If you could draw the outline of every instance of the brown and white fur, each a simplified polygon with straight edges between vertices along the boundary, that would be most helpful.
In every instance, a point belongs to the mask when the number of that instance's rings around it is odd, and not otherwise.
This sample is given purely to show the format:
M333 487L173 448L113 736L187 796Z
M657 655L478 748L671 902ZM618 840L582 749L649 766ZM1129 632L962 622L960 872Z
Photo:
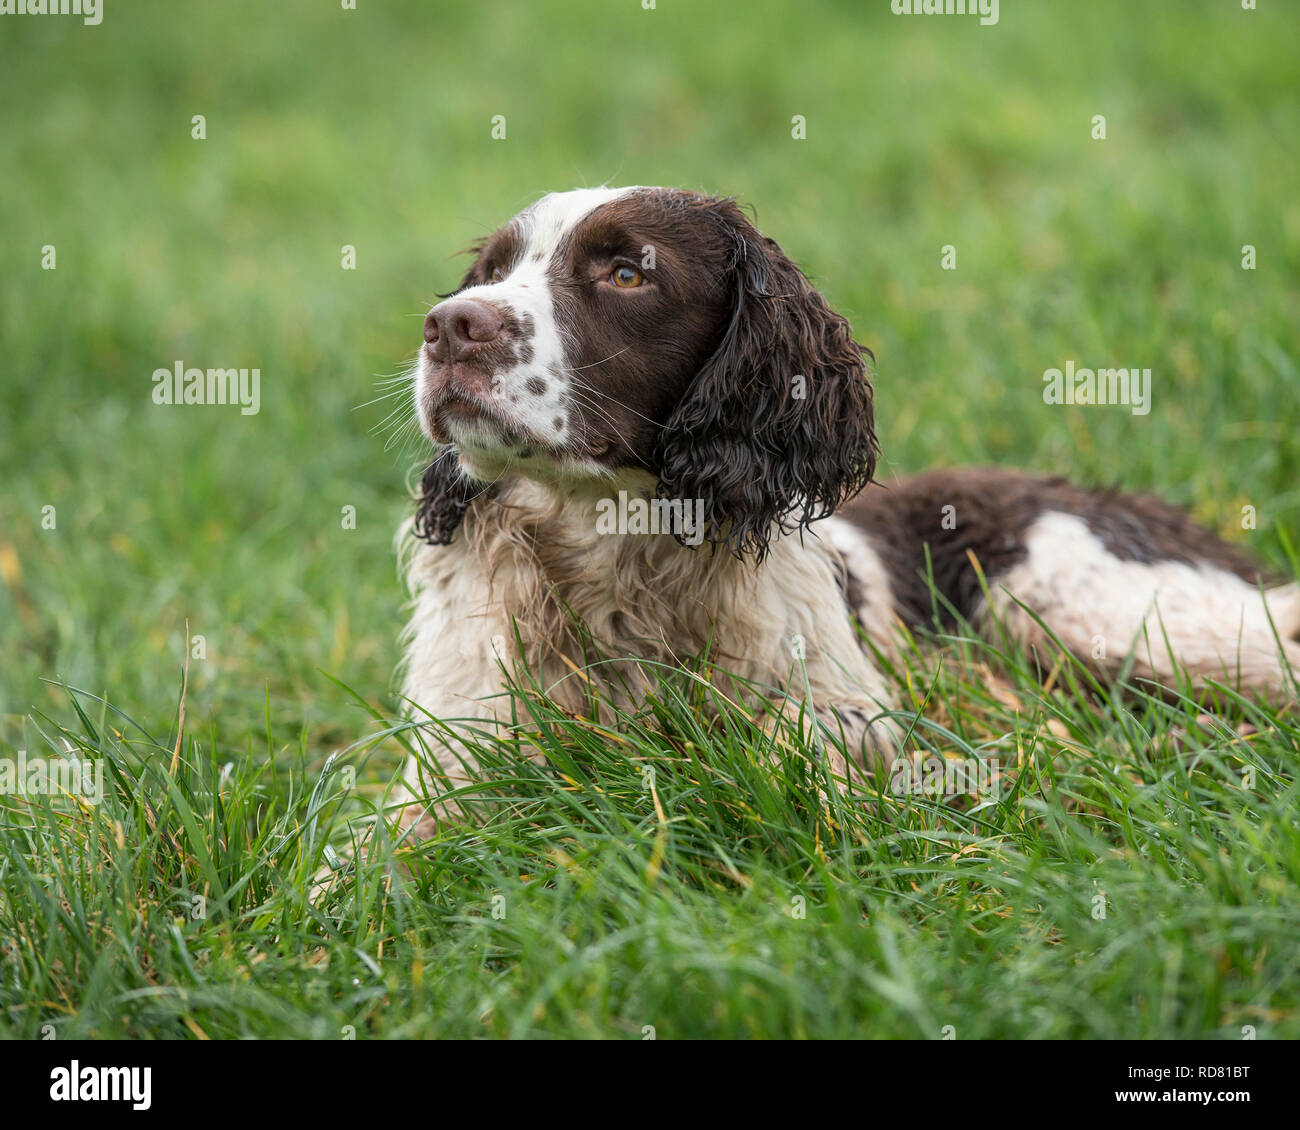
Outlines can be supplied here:
M1130 663L1130 677L1169 685L1181 664L1197 686L1213 680L1280 697L1295 690L1288 663L1300 667L1300 589L1274 586L1247 558L1157 499L1076 488L1063 481L998 470L938 471L890 483L871 483L877 456L868 368L849 328L773 241L762 236L732 201L670 188L586 189L545 196L483 242L458 289L429 313L414 382L415 409L436 453L424 476L417 514L399 533L414 606L406 638L403 691L412 718L425 721L437 767L411 762L403 824L426 836L455 806L423 800L473 780L474 769L457 728L508 732L515 709L502 689L503 670L521 660L559 702L580 707L583 691L581 625L608 655L627 659L608 695L634 699L659 664L682 665L707 650L727 693L737 690L722 672L811 702L850 760L831 751L834 771L888 766L899 750L889 690L859 632L885 654L895 646L896 625L927 626L959 616L987 631L993 619L1031 648L1059 641L1107 675ZM667 533L601 533L600 510L624 490L629 498L679 500L702 521Z

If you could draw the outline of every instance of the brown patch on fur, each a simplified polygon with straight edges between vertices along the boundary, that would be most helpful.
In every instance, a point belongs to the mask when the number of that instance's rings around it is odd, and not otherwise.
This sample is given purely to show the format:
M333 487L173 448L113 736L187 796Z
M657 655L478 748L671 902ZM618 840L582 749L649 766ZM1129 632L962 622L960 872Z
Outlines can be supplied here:
M888 571L898 613L911 626L933 623L935 612L927 580L927 547L936 590L963 616L969 616L983 594L969 555L975 555L990 585L1024 559L1026 530L1045 512L1058 512L1079 516L1117 559L1145 563L1172 561L1217 567L1251 583L1274 581L1244 553L1227 544L1172 505L1152 496L1078 487L1062 479L991 468L935 470L887 484L875 484L839 514L867 533ZM863 592L852 575L845 580L846 600L856 608ZM944 507L953 506L951 529L944 529ZM951 624L951 611L938 608L940 622Z
M630 193L594 209L562 241L547 270L558 325L567 346L573 397L574 445L587 450L606 450L601 462L610 467L652 468L655 448L673 410L720 338L728 308L729 246L726 227L712 212L712 199L669 190ZM645 282L637 288L617 288L607 278L620 264L642 271ZM655 268L641 270L645 247L654 248Z

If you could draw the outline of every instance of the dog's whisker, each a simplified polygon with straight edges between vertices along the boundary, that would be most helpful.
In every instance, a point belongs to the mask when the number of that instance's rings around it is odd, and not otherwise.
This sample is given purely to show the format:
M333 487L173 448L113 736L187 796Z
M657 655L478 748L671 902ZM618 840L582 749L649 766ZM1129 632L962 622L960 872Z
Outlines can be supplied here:
M651 424L656 428L663 429L664 425L643 414L632 409L622 402L607 394L602 393L590 386L580 386L574 385L568 390L576 395L580 392L586 395L598 395L615 402L620 409ZM591 407L597 407L593 403Z
M557 367L566 372L577 372L600 365L604 364L626 352L629 347L625 347L605 358L587 365L574 367L560 366Z

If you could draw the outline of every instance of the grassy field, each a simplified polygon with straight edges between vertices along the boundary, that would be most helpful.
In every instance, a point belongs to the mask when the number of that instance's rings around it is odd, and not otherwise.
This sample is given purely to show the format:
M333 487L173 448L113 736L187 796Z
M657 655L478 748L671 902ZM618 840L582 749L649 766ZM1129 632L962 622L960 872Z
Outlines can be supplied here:
M1300 720L1227 695L1217 711L1094 687L1067 665L1042 685L1015 651L970 642L921 640L893 673L921 747L1015 766L985 805L920 796L822 804L815 775L767 765L795 736L765 734L735 711L706 728L697 691L669 680L651 718L614 737L519 690L556 771L523 770L507 747L482 750L512 803L405 855L413 874L391 874L389 848L313 902L310 877L381 801L405 741L390 683L403 598L390 545L421 450L386 442L376 383L413 357L423 312L463 271L457 251L546 190L604 183L672 184L741 196L876 352L884 476L941 464L1001 462L1161 492L1283 571L1300 545L1300 191L1294 14L1279 4L1002 4L1000 23L890 15L888 3L580 0L432 5L392 0L195 3L107 0L104 22L0 15L0 357L0 757L86 753L102 763L107 796L95 807L0 795L0 1034L127 1037L700 1036L1212 1037L1300 1036ZM1045 405L1041 374L1067 362L1152 368L1151 412ZM151 373L176 364L261 368L261 411L154 405ZM185 731L176 736L186 654Z

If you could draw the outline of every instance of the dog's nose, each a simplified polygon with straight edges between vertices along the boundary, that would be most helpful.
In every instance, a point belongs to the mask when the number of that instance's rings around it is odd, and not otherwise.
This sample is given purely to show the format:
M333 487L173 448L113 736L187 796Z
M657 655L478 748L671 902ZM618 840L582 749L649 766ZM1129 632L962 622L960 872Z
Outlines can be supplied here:
M451 298L435 306L425 318L424 339L430 346L435 359L467 359L499 335L505 320L496 308L481 300L470 298Z

